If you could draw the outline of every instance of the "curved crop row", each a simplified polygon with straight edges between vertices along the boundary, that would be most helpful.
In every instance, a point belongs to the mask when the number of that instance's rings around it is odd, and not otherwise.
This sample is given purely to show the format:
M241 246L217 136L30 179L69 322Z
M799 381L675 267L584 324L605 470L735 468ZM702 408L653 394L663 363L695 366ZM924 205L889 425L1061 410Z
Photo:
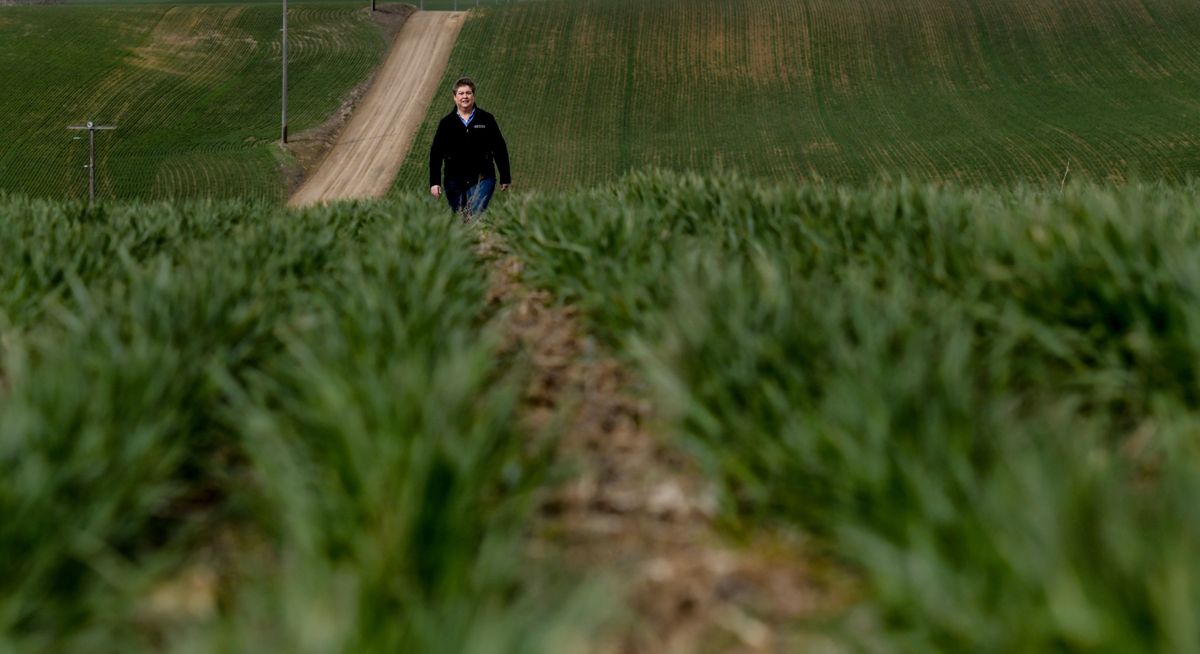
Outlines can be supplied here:
M278 163L268 150L279 135L280 110L279 11L275 6L109 7L31 7L11 10L14 21L0 25L0 60L29 56L43 42L66 42L65 46L40 57L45 62L42 70L0 68L0 82L7 90L0 99L0 110L15 120L16 141L0 155L0 189L42 196L80 198L86 194L86 151L64 127L91 119L120 129L97 135L98 184L105 197L243 196L280 198L283 192ZM380 33L358 7L305 6L289 13L289 122L293 133L323 121L350 88L367 76L386 46ZM198 169L188 174L177 169L191 164Z
M650 166L706 170L734 169L771 180L810 177L860 182L883 175L984 184L1027 182L1057 185L1064 179L1118 180L1139 176L1181 181L1200 172L1200 153L1188 146L1200 138L1200 61L1194 56L1200 31L1200 7L1194 3L1127 0L981 0L667 0L652 3L618 0L550 1L491 8L473 14L464 27L443 84L468 73L480 81L480 103L497 114L509 138L518 182L532 187L564 188ZM450 105L439 99L434 104L397 182L397 188L420 187L433 123Z

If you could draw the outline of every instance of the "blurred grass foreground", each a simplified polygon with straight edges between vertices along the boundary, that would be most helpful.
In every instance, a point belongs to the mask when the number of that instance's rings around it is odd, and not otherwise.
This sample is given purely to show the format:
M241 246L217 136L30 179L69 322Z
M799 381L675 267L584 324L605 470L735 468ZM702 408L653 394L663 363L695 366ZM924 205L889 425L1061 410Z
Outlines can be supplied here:
M0 651L122 652L167 649L184 651L391 652L557 651L563 638L554 615L569 616L576 607L516 565L529 490L545 465L524 452L512 419L522 366L494 359L495 337L484 316L486 275L472 252L472 234L423 201L344 205L299 213L239 202L115 206L97 209L0 198L0 344Z
M524 281L580 308L593 332L640 372L670 428L721 488L723 526L733 536L766 526L814 533L863 580L864 598L836 630L848 647L902 652L1200 652L1200 410L1200 198L1193 186L991 190L891 183L869 188L764 185L739 179L645 172L604 188L505 197L487 219L525 264ZM497 354L499 336L484 301L488 264L472 255L473 228L450 223L442 207L410 196L296 212L240 201L117 205L96 209L0 196L0 637L1 651L562 652L576 646L606 613L598 595L568 590L570 576L529 566L520 552L532 502L553 464L529 449L514 417L527 361Z

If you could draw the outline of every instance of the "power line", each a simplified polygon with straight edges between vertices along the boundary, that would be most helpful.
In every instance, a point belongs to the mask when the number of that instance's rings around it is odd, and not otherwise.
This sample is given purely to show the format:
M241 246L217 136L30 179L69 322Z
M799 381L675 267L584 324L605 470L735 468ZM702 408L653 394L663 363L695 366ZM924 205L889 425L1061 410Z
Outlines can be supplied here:
M95 125L93 121L87 121L85 125L67 126L71 130L87 130L89 133L89 162L87 166L89 173L89 206L94 205L95 201L95 133L98 130L116 130L117 126Z

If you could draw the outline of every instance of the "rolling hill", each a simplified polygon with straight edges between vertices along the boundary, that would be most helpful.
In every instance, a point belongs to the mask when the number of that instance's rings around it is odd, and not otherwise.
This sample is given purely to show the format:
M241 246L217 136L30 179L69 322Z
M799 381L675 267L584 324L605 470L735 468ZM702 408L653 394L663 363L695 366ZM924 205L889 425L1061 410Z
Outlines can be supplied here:
M86 198L87 141L65 127L91 120L120 127L97 137L98 194L104 197L159 199L200 196L282 199L287 194L281 169L289 160L278 148L280 115L279 8L275 4L211 5L36 6L0 8L0 111L6 118L6 144L0 151L0 190L56 198ZM346 93L365 80L381 58L388 42L360 5L304 4L289 11L289 122L293 135L321 123L338 107Z
M0 652L418 652L434 654L602 652L1200 652L1200 303L1200 183L1195 182L1199 7L1176 0L759 0L532 0L481 8L467 22L445 78L476 76L481 105L498 113L515 154L518 188L476 222L456 220L424 191L424 149L443 104L431 109L389 198L292 209L280 206L273 5L37 7L0 10L0 107L16 127L0 156ZM295 129L319 123L371 69L383 46L360 6L298 5ZM88 117L122 126L104 137L104 192L171 200L83 204L82 148L63 127ZM232 200L178 200L193 195L249 196ZM588 466L562 454L572 442Z
M478 79L480 104L497 114L513 149L517 183L528 188L562 188L609 179L648 166L716 171L735 169L755 177L779 180L820 178L857 183L885 175L973 184L1058 183L1064 178L1119 182L1132 176L1179 181L1200 173L1200 62L1192 55L1200 43L1200 5L1178 0L727 0L550 0L493 7L475 12L464 28L443 84L464 73ZM449 110L449 101L435 103L397 184L397 190L424 186L424 159L437 116Z

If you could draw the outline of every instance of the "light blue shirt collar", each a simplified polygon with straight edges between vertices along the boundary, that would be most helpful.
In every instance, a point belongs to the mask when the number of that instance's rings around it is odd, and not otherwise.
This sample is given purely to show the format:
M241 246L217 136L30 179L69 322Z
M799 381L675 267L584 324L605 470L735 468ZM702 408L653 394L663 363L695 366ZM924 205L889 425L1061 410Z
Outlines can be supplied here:
M465 120L456 110L455 114L464 125L465 126L469 126L473 119L477 110L477 106L473 108L471 113Z

